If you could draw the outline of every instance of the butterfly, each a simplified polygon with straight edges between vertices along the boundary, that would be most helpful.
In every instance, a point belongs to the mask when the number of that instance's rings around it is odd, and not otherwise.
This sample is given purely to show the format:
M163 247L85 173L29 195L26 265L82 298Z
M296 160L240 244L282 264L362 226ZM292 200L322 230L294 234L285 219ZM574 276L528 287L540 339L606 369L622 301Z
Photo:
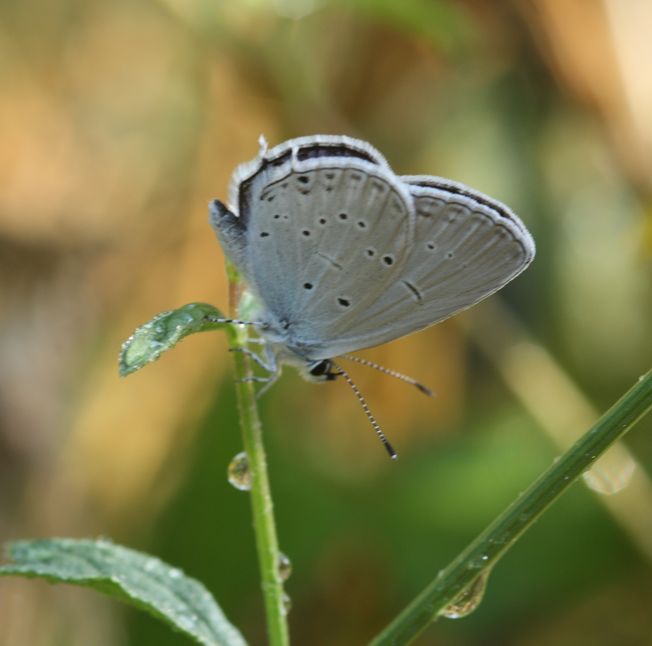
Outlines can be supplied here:
M330 380L342 375L354 389L381 438L385 440L348 374L333 359L361 349L382 344L439 322L491 295L521 273L535 257L535 243L521 220L505 205L460 183L429 175L396 176L383 156L367 142L346 136L318 135L294 138L269 149L262 137L257 157L235 169L230 185L229 208L217 199L210 203L210 220L226 255L246 281L259 306L252 319L264 343L263 357L249 352L275 379L283 363L296 366L306 378L319 381Z

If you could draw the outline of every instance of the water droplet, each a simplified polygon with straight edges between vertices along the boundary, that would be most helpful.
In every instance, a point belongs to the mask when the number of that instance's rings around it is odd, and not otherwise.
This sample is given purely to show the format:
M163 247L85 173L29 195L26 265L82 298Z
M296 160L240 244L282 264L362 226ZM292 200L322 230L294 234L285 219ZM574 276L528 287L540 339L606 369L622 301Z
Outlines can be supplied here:
M193 633L197 630L198 617L195 615L190 615L180 614L176 616L176 622L179 626L179 627L188 632Z
M439 614L450 619L455 619L465 617L475 610L480 604L484 595L490 571L486 570L476 579L450 604Z
M171 579L179 579L182 575L182 574L181 570L174 568L173 568L169 570L168 575Z
M292 606L292 602L290 596L286 593L284 591L282 598L282 607L284 615L288 615L290 611Z
M488 555L484 554L480 554L471 560L468 565L469 569L479 569L485 566L488 560Z
M240 452L233 458L228 467L227 473L229 483L238 490L245 491L249 491L251 488L251 474L247 456L245 452Z
M292 565L290 559L283 553L279 551L278 564L278 572L279 576L282 581L286 581L290 576L292 572Z
M157 559L153 558L149 558L145 563L144 567L145 571L150 572L154 571L157 567L159 563Z
M586 484L595 492L606 495L612 495L621 491L629 485L636 470L636 462L629 456L625 454L614 454L612 449L611 455L605 456L607 462L603 459L592 466L588 471L584 472L583 477Z

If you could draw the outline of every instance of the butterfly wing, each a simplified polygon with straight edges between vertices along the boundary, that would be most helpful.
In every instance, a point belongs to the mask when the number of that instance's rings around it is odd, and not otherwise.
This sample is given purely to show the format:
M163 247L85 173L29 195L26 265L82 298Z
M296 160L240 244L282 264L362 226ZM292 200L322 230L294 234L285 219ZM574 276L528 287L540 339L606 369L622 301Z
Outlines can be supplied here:
M212 207L212 220L225 251L247 280L265 309L260 317L276 332L278 341L306 359L322 359L383 343L440 321L490 295L520 273L534 257L534 244L523 224L507 207L462 185L431 176L396 177L380 154L367 143L346 137L320 136L291 140L268 151L263 148L257 158L235 170L230 196L236 216L216 201Z

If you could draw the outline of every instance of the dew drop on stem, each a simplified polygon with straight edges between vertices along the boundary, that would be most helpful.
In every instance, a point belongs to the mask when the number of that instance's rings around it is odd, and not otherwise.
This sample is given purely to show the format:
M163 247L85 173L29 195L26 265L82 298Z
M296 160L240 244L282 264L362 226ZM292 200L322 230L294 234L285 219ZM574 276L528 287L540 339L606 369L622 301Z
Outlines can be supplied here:
M292 565L290 559L283 553L279 551L278 564L278 573L281 581L286 581L290 576L292 572Z
M292 606L292 602L290 596L286 593L284 591L282 598L282 607L284 615L288 615L290 611Z
M454 601L441 611L441 616L451 619L455 619L465 617L475 610L480 604L483 598L490 572L488 570L484 572L467 587L462 592Z
M251 488L251 474L247 456L245 452L240 452L232 459L228 467L227 474L228 480L231 485L237 489L243 491L249 491Z

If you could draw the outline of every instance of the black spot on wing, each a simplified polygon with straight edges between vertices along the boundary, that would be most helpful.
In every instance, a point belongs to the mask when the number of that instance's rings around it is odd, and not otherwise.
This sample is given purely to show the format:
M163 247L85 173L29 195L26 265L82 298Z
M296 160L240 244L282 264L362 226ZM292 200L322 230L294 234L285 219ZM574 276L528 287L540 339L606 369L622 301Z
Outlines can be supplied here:
M344 269L343 268L341 264L340 264L335 260L329 256L323 253L318 251L316 255L324 260L331 265L331 266L340 271Z
M400 281L405 285L415 298L417 302L421 303L423 301L423 297L421 293L417 287L412 283L405 280Z

